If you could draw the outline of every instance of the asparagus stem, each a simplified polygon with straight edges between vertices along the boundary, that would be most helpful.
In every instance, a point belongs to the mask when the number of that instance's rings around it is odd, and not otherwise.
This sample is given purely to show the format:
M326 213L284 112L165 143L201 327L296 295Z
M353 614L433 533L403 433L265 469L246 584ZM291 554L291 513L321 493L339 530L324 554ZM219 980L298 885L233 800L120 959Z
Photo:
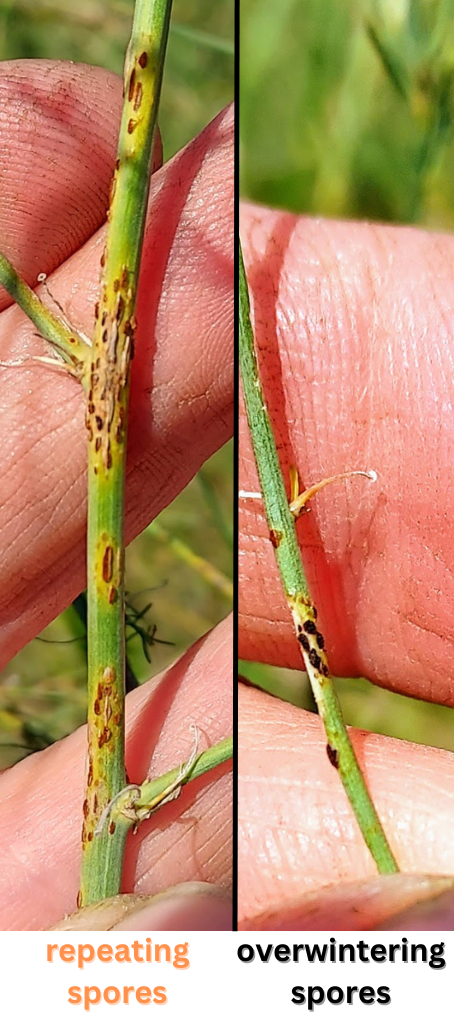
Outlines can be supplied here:
M240 369L249 426L262 492L267 521L288 606L292 616L296 634L317 705L326 732L328 757L338 771L364 839L381 873L397 872L398 868L368 790L343 720L341 710L330 673L322 636L317 625L317 612L312 602L301 558L295 527L295 516L289 506L270 420L260 380L250 315L249 293L240 244L239 260L240 352Z

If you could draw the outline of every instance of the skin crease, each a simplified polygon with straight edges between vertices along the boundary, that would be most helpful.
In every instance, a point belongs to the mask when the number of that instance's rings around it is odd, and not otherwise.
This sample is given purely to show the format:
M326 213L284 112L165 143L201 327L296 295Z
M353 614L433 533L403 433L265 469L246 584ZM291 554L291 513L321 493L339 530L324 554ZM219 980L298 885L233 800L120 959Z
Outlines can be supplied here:
M401 693L453 705L452 651L454 631L453 538L454 487L452 402L453 238L406 228L309 220L252 206L243 207L241 232L253 304L261 373L284 472L294 462L305 485L349 469L374 469L379 477L375 484L359 477L327 487L311 501L311 512L300 519L298 529L308 581L334 675L361 676ZM332 883L348 883L347 928L351 923L352 882L374 877L376 869L362 842L334 769L328 761L319 720L250 688L240 689L240 914L242 926L286 925L289 909L310 892L312 909L319 889L324 928L328 927L325 889ZM454 870L451 828L454 756L446 751L416 746L377 735L357 733L354 740L381 817L402 868L415 874L450 875ZM241 657L301 669L299 651L288 618L260 501L240 501L240 596L239 649ZM243 410L240 425L240 489L257 491L258 482ZM364 929L382 922L384 914L376 890L362 916ZM393 912L408 905L408 889L394 900ZM304 927L308 918L302 905L295 927ZM336 924L343 927L336 903ZM364 886L357 901L364 904Z
M126 531L130 541L187 483L203 462L230 437L232 424L233 248L232 244L233 120L228 109L153 177L137 310L136 356L133 364ZM3 191L0 200L0 224L9 221L26 269L31 251L40 272L62 262L49 279L50 289L73 325L91 335L105 228L91 234L106 213L105 184L111 176L121 103L121 84L98 68L34 61L0 65L0 93L16 97L2 105L0 151L5 160L5 139L15 138L15 191L7 216ZM2 494L0 510L0 656L2 665L61 611L84 586L86 440L82 389L66 372L26 361L21 367L1 367L0 407ZM85 746L85 734L81 731L1 776L2 930L33 930L47 926L74 909L77 884ZM129 722L132 734L127 763L131 780L145 778L154 744L157 748L152 768L158 774L184 759L190 749L189 721L197 722L204 747L231 733L231 641L224 623L169 670L166 690L156 679L132 695ZM148 894L191 879L228 886L231 855L228 838L231 806L226 767L201 779L145 826L130 846L124 890ZM3 362L49 353L46 345L16 305L0 314L0 356ZM46 179L52 171L52 216L48 234L35 225L49 214ZM34 125L31 132L12 131L18 116ZM65 223L66 246L57 241L60 221ZM86 155L79 165L74 161L77 144ZM27 83L22 90L15 89L18 78ZM31 189L30 164L36 185Z

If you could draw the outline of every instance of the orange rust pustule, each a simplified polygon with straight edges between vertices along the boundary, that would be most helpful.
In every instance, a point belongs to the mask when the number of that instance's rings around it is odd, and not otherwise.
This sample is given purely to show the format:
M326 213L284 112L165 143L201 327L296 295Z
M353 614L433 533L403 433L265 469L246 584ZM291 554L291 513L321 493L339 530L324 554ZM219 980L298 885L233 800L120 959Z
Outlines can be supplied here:
M135 68L133 68L129 78L128 89L128 101L132 101L134 93L136 76Z
M136 113L139 109L142 101L143 89L142 82L138 81L135 86L134 91L134 95L133 108Z
M113 569L113 547L110 545L108 545L105 550L103 558L102 569L102 576L105 583L109 583L112 579Z
M112 732L108 726L104 726L102 733L98 736L98 747L101 748L111 740L112 736Z
M274 548L278 548L281 542L282 538L282 532L276 529L270 529L269 536L272 544Z

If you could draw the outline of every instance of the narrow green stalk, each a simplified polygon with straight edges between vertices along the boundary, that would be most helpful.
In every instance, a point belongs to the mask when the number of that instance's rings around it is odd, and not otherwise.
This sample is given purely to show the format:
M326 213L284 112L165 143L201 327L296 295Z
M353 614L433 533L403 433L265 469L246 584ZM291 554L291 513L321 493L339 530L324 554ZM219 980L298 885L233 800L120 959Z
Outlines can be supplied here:
M106 806L125 787L124 732L125 649L124 644L124 491L130 371L133 348L137 287L149 186L153 136L155 131L172 0L136 0L131 39L125 61L124 100L115 173L112 183L106 247L103 255L100 300L97 307L87 411L87 425L89 441L87 579L88 615L88 769L82 840L82 865L78 905L87 905L120 892L124 845L118 830L105 825L99 835L94 834Z
M0 283L21 308L43 336L57 349L72 372L85 384L86 380L85 370L90 356L90 347L75 330L71 330L61 319L53 314L41 301L35 293L19 275L6 257L0 253Z
M207 772L217 767L230 759L233 753L233 737L228 737L200 754L196 759L188 775L181 779L181 786L200 777ZM140 796L134 804L137 809L145 808L159 797L178 779L179 769L177 768L156 779L147 779L140 787Z
M181 767L173 769L156 779L148 779L140 785L127 785L119 793L107 806L98 823L98 831L94 839L100 840L104 831L116 843L117 851L123 859L128 832L150 817L167 802L178 797L183 786L222 764L230 759L233 753L233 740L230 736L197 756ZM106 869L110 866L107 856L101 863L104 882L109 881Z
M229 737L198 755L196 751L187 762L155 779L147 779L141 784L131 784L123 788L114 800L110 802L98 824L98 831L106 828L110 832L115 831L118 839L123 841L129 829L135 827L155 813L166 803L178 797L184 785L196 779L229 760L233 754L233 738Z
M278 457L275 441L260 381L251 322L248 290L240 244L239 261L239 336L240 368L248 420L270 535L287 601L293 620L296 634L317 705L326 731L328 758L339 773L362 834L380 873L392 873L399 870L373 804L343 721L340 707L330 674L322 636L317 627L317 612L311 600L302 562L296 533L294 516L290 510Z
M188 565L204 579L210 585L221 592L226 598L233 599L233 584L227 576L207 560L195 553L188 545L177 538L172 537L168 532L156 519L148 527L148 534L167 545L175 554L181 560Z

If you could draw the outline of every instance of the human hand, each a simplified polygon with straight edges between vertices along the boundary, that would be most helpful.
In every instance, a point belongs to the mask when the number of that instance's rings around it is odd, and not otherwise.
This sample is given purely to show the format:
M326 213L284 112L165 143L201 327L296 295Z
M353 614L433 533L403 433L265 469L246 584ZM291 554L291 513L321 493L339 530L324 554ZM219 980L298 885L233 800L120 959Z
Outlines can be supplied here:
M227 111L153 177L137 315L136 356L133 364L126 530L129 541L185 486L199 467L230 435L232 400L232 191L232 117ZM49 286L71 322L89 336L92 331L104 229L95 230L104 220L121 105L121 80L98 68L30 61L3 64L0 69L2 105L0 168L5 185L0 196L1 247L32 284L40 272L52 273ZM2 493L0 512L0 657L2 665L66 606L84 585L85 487L86 446L83 393L77 382L66 374L27 360L19 367L2 368L0 410ZM74 909L78 875L85 742L82 731L1 776L2 929L44 928ZM206 743L214 743L231 731L231 647L223 624L167 672L165 689L155 681L131 695L131 741L126 758L130 777L144 779L155 742L153 773L185 758L190 740L187 720L196 722ZM231 857L226 835L231 813L225 768L191 785L132 841L125 872L126 887L148 894L182 881L201 880L226 886ZM5 297L0 319L0 356L4 363L48 352L22 312Z
M364 675L391 690L452 705L454 700L452 657L454 594L452 583L454 471L451 464L453 437L449 309L454 306L453 239L402 228L314 221L246 206L241 229L264 386L285 476L295 463L305 484L350 469L376 470L377 484L356 479L322 490L298 524L306 571L334 675ZM327 758L320 720L251 688L240 688L239 895L241 927L264 929L373 928L412 903L446 888L446 880L431 882L420 876L445 876L454 873L450 810L454 756L446 751L414 745L373 734L353 733L353 741L379 813L404 875L377 879L375 866L361 838L338 776ZM240 657L302 669L298 647L289 620L260 503L240 502ZM244 415L240 427L240 489L256 491L258 484Z

